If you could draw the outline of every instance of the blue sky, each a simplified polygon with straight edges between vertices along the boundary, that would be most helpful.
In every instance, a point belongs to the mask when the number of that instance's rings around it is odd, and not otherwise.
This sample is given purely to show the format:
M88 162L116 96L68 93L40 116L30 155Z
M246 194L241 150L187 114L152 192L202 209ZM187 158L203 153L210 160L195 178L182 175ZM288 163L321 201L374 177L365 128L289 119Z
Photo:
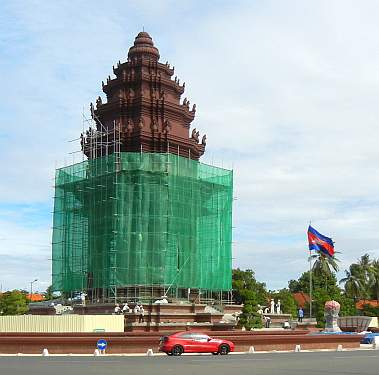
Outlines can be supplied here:
M204 162L235 169L234 239L233 254L235 266L255 269L257 277L273 289L283 287L307 268L305 232L309 219L319 231L335 238L342 269L366 251L379 258L377 225L379 216L378 134L379 49L377 16L379 7L378 1L267 1L158 1L87 1L1 1L0 6L0 75L2 84L0 96L0 282L4 289L27 288L30 281L38 277L37 289L44 290L50 283L51 236L54 168L80 160L80 154L69 154L79 149L78 143L68 141L78 137L82 128L82 113L101 92L101 83L112 71L112 65L124 60L136 34L144 27L150 34L160 51L161 59L174 65L179 78L187 83L185 96L198 105L194 127L207 134L208 144Z

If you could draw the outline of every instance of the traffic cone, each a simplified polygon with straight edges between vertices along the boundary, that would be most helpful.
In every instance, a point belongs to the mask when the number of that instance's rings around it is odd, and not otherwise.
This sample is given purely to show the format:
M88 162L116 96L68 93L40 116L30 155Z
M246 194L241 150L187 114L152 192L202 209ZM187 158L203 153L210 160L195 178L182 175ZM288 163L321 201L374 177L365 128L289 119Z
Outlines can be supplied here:
M95 349L94 353L92 354L95 356L100 356L100 353L98 349Z
M42 356L49 356L49 353L47 348L44 348L42 354Z
M254 346L250 346L248 352L251 353L255 353L255 349Z
M147 350L146 355L149 356L153 356L154 354L152 349L151 348Z

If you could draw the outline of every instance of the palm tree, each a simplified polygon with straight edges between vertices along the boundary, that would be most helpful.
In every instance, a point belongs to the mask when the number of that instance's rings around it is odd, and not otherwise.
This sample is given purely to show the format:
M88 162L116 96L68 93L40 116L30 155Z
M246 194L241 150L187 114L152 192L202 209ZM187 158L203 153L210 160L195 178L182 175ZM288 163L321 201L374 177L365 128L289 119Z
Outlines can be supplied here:
M356 263L352 263L349 268L349 271L345 270L346 277L339 281L340 284L344 284L345 293L354 299L366 298L368 290L367 287L367 281L364 273L360 265Z
M345 271L346 277L340 280L340 283L345 283L345 293L349 295L355 299L364 299L371 298L371 294L372 290L376 291L375 293L378 297L379 293L379 263L372 262L368 254L367 253L359 258L357 262L350 265L349 271ZM374 263L377 265L374 267Z
M315 274L322 275L329 275L329 276L333 274L333 272L337 272L339 269L338 262L340 261L334 256L328 256L321 252L319 252L316 254L311 256L311 258L317 259L313 265L312 269Z
M375 259L377 260L372 261L371 266L371 288L373 296L378 300L379 300L379 259Z

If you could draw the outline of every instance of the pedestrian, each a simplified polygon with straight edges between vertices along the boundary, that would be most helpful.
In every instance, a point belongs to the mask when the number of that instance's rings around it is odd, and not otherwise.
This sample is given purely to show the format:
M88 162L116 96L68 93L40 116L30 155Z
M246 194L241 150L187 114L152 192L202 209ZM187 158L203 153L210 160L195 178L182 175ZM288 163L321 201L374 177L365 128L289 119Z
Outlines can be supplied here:
M140 306L139 315L139 323L144 322L144 309L142 305Z
M304 312L301 306L298 311L298 322L300 322L300 324L303 320L304 314Z
M271 318L267 316L264 316L265 329L266 328L270 328L271 320Z

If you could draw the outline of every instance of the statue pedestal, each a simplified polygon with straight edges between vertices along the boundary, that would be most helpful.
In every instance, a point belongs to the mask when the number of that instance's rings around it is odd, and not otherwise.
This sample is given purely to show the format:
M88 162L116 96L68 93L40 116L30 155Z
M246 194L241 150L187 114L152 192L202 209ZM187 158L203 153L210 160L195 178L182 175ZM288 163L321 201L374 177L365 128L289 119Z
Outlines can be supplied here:
M289 322L289 323L291 327L292 318L291 314L274 314L268 313L262 315L270 318L271 320L270 328L283 328L284 321L285 322Z

